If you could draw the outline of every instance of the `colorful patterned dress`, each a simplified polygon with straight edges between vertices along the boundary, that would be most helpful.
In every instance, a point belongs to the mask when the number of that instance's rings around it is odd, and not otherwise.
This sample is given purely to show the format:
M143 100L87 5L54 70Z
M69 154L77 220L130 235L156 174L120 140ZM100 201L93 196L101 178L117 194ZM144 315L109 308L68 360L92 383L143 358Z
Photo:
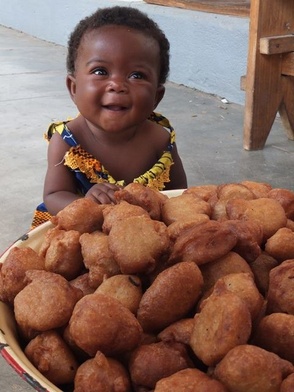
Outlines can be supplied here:
M52 123L49 127L45 137L49 142L54 133L58 132L62 138L70 147L64 157L63 164L73 171L77 182L77 194L85 195L90 188L95 184L105 182L122 186L126 185L125 180L117 180L112 177L103 164L79 146L70 130L68 129L66 120L65 122ZM160 114L153 112L149 119L169 130L170 134L170 141L166 151L163 151L161 158L146 172L133 180L133 182L142 184L158 190L163 190L166 182L169 182L169 174L170 168L173 163L171 152L175 141L175 131L167 119ZM41 203L35 211L31 229L32 229L49 220L51 216L47 210L45 204Z

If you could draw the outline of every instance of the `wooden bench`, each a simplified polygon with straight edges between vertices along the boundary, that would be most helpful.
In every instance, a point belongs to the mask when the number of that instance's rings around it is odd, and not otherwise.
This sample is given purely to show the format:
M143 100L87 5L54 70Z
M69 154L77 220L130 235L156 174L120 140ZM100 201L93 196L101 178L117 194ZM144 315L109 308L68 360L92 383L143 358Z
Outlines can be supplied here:
M250 13L249 43L246 78L241 85L246 92L245 99L243 146L245 150L258 150L263 149L277 114L279 112L288 138L294 141L294 0L251 0Z

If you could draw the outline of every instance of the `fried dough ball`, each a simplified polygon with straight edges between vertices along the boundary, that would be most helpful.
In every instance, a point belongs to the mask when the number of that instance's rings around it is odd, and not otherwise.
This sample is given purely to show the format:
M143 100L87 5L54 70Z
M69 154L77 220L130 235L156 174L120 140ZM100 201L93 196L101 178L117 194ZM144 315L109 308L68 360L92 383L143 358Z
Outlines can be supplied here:
M228 252L226 255L211 262L201 265L200 268L204 281L203 292L206 292L212 288L218 279L226 275L233 273L239 273L243 272L252 274L251 269L248 263L238 254L234 252Z
M206 185L204 185L192 186L183 191L183 194L192 194L204 200L204 201L208 201L210 198L216 194L216 192L218 185L210 184Z
M131 204L140 206L147 211L151 218L155 220L161 220L161 207L164 200L168 197L158 191L151 188L138 183L131 183L115 192L115 197L118 203L124 200Z
M74 307L76 303L82 296L81 290L74 288L65 278L58 274L44 271L32 270L26 272L28 283L26 287L16 295L14 302L14 312L16 321L23 330L31 329L42 332L52 329L58 328L66 325L70 318Z
M189 391L206 392L228 392L224 385L208 376L207 374L195 368L188 368L179 371L166 378L163 378L157 382L155 387L154 392L185 392Z
M294 220L294 191L282 188L274 188L269 192L268 197L276 200L281 204L285 211L287 218Z
M255 199L255 195L253 193L248 187L243 184L239 183L228 183L226 184L222 184L218 185L216 192L219 200L224 200L239 199L250 200Z
M280 358L275 354L253 345L239 345L230 350L224 358L217 365L214 371L214 376L227 387L229 391L240 392L279 392L282 381L288 375L293 372L293 365L289 362Z
M175 241L183 231L187 229L198 225L199 224L207 222L210 220L209 216L205 214L196 214L194 218L190 220L191 219L188 219L178 220L170 224L167 228L168 235L172 242L176 242Z
M223 226L231 229L233 233L237 236L237 243L233 250L243 257L246 261L250 263L254 261L261 253L261 246L263 238L263 231L261 225L255 221L250 220L246 221L234 220L228 220L223 222Z
M279 392L292 392L294 389L294 373L292 373L282 381L281 385L280 390Z
M210 217L211 211L211 207L208 202L205 201L196 196L192 193L186 193L178 196L166 199L162 206L162 220L167 226L174 222L183 220L188 219L197 219L199 214L205 214Z
M283 313L273 313L262 318L256 330L254 337L254 344L274 353L287 360L294 363L294 315Z
M208 366L214 366L234 347L238 345L247 343L251 333L251 316L247 305L240 297L230 291L225 291L220 294L210 296L203 302L201 311L194 316L194 327L191 336L190 345L195 354L202 362Z
M132 381L135 386L135 388L142 387L153 389L159 380L172 374L178 371L190 367L194 367L188 355L185 345L178 343L157 342L159 343L153 343L146 345L142 345L135 349L130 358L129 365L129 370Z
M208 221L208 222L195 226L183 231L175 241L168 263L174 264L180 261L193 261L198 265L211 262L227 254L237 244L237 237L231 230L224 226L220 222L214 221Z
M279 229L286 226L287 222L287 218L284 210L280 203L276 200L268 198L260 198L252 200L238 199L233 199L228 201L227 206L227 210L228 218L232 220L238 219L247 221L248 220L252 220L258 223L262 226L263 230L263 240L264 242L269 238Z
M43 257L38 255L36 251L29 247L23 247L21 248L16 246L10 250L6 258L0 268L0 300L4 302L12 305L15 297L26 285L25 277L26 271L32 269L45 270L45 261Z
M184 318L171 324L164 329L158 334L158 338L163 341L170 342L177 342L182 343L188 345L190 344L190 339L191 335L194 325L194 318Z
M78 276L78 277L70 281L70 284L74 287L80 289L83 293L83 295L85 295L93 293L96 290L90 286L89 281L89 273L85 273Z
M103 232L107 234L109 233L111 229L113 224L118 221L123 220L131 216L144 216L149 217L148 212L140 206L131 204L123 200L119 204L106 206L103 211L104 221L102 227Z
M83 197L74 201L57 213L57 215L51 218L52 223L59 229L68 230L75 230L81 233L88 233L92 232L96 230L101 230L103 222L103 210L105 207L105 205L97 204L93 199Z
M196 264L192 262L182 262L166 269L159 274L151 285L145 292L142 297L137 314L137 318L145 332L153 332L162 330L172 323L182 318L196 303L200 296L203 283L203 279L200 270Z
M67 280L71 280L77 277L81 272L84 266L83 262L83 258L81 252L81 248L79 240L80 238L80 232L73 230L64 231L66 230L58 230L57 235L52 236L51 240L47 248L44 252L45 262L45 268L47 271L59 274L66 278Z
M29 342L24 351L28 358L33 364L48 380L57 385L64 384L68 384L73 382L78 367L78 363L73 354L65 342L56 331L48 331L40 334Z
M89 283L91 287L95 289L102 283L104 279L115 275L120 274L120 269L117 263L114 258L112 253L109 248L109 239L107 235L99 231L94 231L96 232L82 234L80 238L81 250L82 255L84 264L89 271Z
M74 382L74 392L111 392L130 392L131 388L129 376L125 368L117 360L106 357L102 352L98 351L94 358L88 360L81 364L76 374Z
M45 258L46 253L51 243L54 238L58 238L63 235L63 234L65 230L57 228L58 227L52 227L54 228L49 228L44 235L43 241L41 242L40 247L38 253L41 256Z
M264 303L264 299L258 290L255 284L252 274L248 273L233 273L222 277L218 279L214 286L213 290L211 295L218 295L225 291L229 291L235 294L241 298L247 305L251 315L252 320L256 319L260 313L263 307Z
M163 222L157 221L141 216L132 216L122 221L119 221L114 224L109 234L109 247L122 273L127 274L148 273L153 271L161 257L169 252L170 241L165 224Z
M265 245L265 251L270 255L276 259L277 261L281 262L285 260L294 258L294 232L290 229L285 227L280 229L270 237L267 241Z
M245 185L248 189L250 189L256 198L259 198L268 197L268 193L271 191L272 187L270 184L266 183L253 181L246 180L240 182L241 185Z
M265 296L268 290L269 282L269 273L271 269L275 267L279 264L278 261L271 256L265 252L263 251L260 256L258 256L256 260L250 264L251 270L253 272L256 285L261 293L261 294Z
M212 208L211 219L217 221L222 222L228 220L228 217L226 209L227 201L228 200L217 200L214 202L211 200L209 201L212 206Z
M290 259L283 262L275 268L271 269L269 276L269 285L267 297L267 313L281 312L284 313L294 314L294 283L293 279L294 269L294 259Z
M143 294L142 291L142 286L140 278L134 275L117 275L104 280L100 286L96 289L96 293L105 294L117 299L120 303L130 310L132 313L136 314Z
M112 356L133 350L137 346L141 339L142 333L142 329L139 323L133 314L116 299L100 293L95 293L85 296L79 300L74 308L69 323L69 337L76 345L93 358L97 351L101 351L106 355Z
M289 219L287 219L287 222L286 227L292 230L293 232L294 230L294 221Z

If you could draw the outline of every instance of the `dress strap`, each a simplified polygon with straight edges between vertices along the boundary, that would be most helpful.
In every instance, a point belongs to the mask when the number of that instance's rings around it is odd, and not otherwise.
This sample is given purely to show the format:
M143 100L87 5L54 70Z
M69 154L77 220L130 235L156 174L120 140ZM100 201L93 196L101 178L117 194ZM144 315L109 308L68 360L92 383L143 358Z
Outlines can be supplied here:
M56 132L60 134L62 138L70 147L74 147L78 146L78 144L74 137L74 136L71 131L67 128L66 122L58 122L50 124L50 125L45 136L45 138L49 141L53 135Z

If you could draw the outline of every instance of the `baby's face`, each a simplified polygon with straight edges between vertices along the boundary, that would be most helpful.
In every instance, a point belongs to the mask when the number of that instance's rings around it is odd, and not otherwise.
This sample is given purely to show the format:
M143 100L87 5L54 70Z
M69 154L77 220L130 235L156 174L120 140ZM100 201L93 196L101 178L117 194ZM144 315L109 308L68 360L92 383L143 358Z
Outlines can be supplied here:
M106 26L86 33L81 42L75 66L76 70L71 86L72 97L82 115L94 126L109 132L116 132L126 128L131 128L141 123L147 118L157 105L162 97L164 89L158 85L160 66L160 51L158 43L152 38L136 30L123 26Z

